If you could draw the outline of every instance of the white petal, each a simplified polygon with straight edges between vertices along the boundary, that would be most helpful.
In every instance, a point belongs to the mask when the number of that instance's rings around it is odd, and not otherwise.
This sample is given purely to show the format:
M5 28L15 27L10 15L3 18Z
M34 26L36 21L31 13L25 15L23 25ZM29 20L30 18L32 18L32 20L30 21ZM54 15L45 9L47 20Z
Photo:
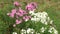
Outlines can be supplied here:
M12 34L17 34L17 32L13 32Z

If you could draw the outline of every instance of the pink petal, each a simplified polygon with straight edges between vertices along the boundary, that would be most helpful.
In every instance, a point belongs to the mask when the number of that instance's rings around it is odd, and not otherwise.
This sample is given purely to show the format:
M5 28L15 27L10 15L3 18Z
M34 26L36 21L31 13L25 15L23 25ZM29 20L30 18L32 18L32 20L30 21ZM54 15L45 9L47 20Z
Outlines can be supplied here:
M23 15L28 13L24 10L23 9L19 9L20 14L24 14Z
M16 9L12 9L12 13L15 14L17 10Z
M16 15L21 16L22 16L24 15L20 13L16 13Z
M9 16L13 18L14 16L13 12L12 14L11 12Z
M29 17L28 16L24 16L23 19L26 20L26 19L29 20Z
M36 9L37 5L35 2L31 2L30 4L27 4L26 8L27 10L31 10Z
M17 18L16 23L17 24L23 23L22 22L22 20L18 20Z
M31 18L31 16L27 16L30 18Z
M35 7L37 7L37 3L35 2L33 2L29 3Z
M14 5L19 6L19 4L16 0L14 3Z

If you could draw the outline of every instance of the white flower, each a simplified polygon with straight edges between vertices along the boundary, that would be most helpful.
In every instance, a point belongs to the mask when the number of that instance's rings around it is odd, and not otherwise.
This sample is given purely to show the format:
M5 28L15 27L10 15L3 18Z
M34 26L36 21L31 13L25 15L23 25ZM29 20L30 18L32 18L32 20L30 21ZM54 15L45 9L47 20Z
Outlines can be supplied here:
M54 27L50 26L50 29L47 31L51 33L53 32L54 34L58 34L58 32Z
M31 21L39 21L41 19L37 18L31 18Z
M48 25L48 23L46 22L43 24Z
M34 16L34 18L37 18L37 16Z
M24 20L27 22L29 19Z
M34 33L34 29L28 28L27 30L27 34L31 33L32 34Z
M48 23L50 21L50 17L47 17Z
M41 21L44 25L46 22L47 24L46 19L42 18Z
M13 32L12 34L17 34L17 32Z
M48 16L47 12L43 11L45 12L41 12L45 15L43 16Z
M43 33L45 33L43 32L47 29L43 27L41 29L42 34Z
M26 30L24 29L22 29L21 32L21 34L26 34Z
M39 12L37 13L35 13L34 16L38 16L36 17L41 18L41 14L43 13Z
M34 15L35 14L34 11L33 9L33 11L29 11L29 14Z
M50 23L51 25L53 22L53 20L51 20Z
M54 34L58 34L58 32L55 28L54 30Z
M29 14L33 14L35 12L33 11L29 11Z
M51 26L48 31L48 32L52 33L53 31L52 32L53 28Z

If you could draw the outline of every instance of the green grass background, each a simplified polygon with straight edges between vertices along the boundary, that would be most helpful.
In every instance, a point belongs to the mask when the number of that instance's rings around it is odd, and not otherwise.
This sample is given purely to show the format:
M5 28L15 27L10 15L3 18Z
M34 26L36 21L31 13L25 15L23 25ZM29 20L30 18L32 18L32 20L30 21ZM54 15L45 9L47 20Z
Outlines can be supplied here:
M7 34L5 33L9 34L10 28L9 30L9 26L15 21L13 20L6 15L7 13L11 11L11 9L13 9L14 8L13 3L13 1L17 1L23 4L24 6L24 2L28 2L26 3L33 2L37 2L38 6L37 11L46 11L51 19L53 20L55 25L56 25L56 29L58 30L59 34L60 34L60 0L0 0L0 34Z

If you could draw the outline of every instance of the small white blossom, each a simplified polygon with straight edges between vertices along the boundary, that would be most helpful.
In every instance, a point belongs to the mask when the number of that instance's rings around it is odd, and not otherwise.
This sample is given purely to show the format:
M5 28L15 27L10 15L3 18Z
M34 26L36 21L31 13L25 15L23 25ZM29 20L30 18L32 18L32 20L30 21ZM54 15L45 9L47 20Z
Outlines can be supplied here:
M29 11L29 14L34 15L35 14L34 11L33 9L33 11Z
M28 20L29 19L24 20L27 22Z
M39 21L41 19L37 18L31 18L32 21Z
M51 20L50 23L51 25L53 22L53 20Z
M43 32L47 29L43 27L41 29L42 34L43 33L45 33Z
M32 34L34 33L34 29L28 28L27 30L27 34L31 33Z
M52 32L53 28L50 27L48 31L48 32L52 33L53 31Z
M47 31L51 33L53 32L54 34L58 34L58 32L54 27L50 26L50 29Z
M35 12L33 11L29 11L29 14L33 14Z
M24 29L22 29L21 32L21 34L26 34L26 30Z
M46 16L48 16L47 12L43 11L45 12L41 12Z
M58 32L55 28L54 30L54 34L58 34Z
M42 23L44 24L47 25L47 23L46 19L43 19L42 17L41 22Z
M50 21L50 17L47 17L47 20Z
M43 24L48 25L48 23L46 22Z
M17 32L13 32L12 34L17 34Z

